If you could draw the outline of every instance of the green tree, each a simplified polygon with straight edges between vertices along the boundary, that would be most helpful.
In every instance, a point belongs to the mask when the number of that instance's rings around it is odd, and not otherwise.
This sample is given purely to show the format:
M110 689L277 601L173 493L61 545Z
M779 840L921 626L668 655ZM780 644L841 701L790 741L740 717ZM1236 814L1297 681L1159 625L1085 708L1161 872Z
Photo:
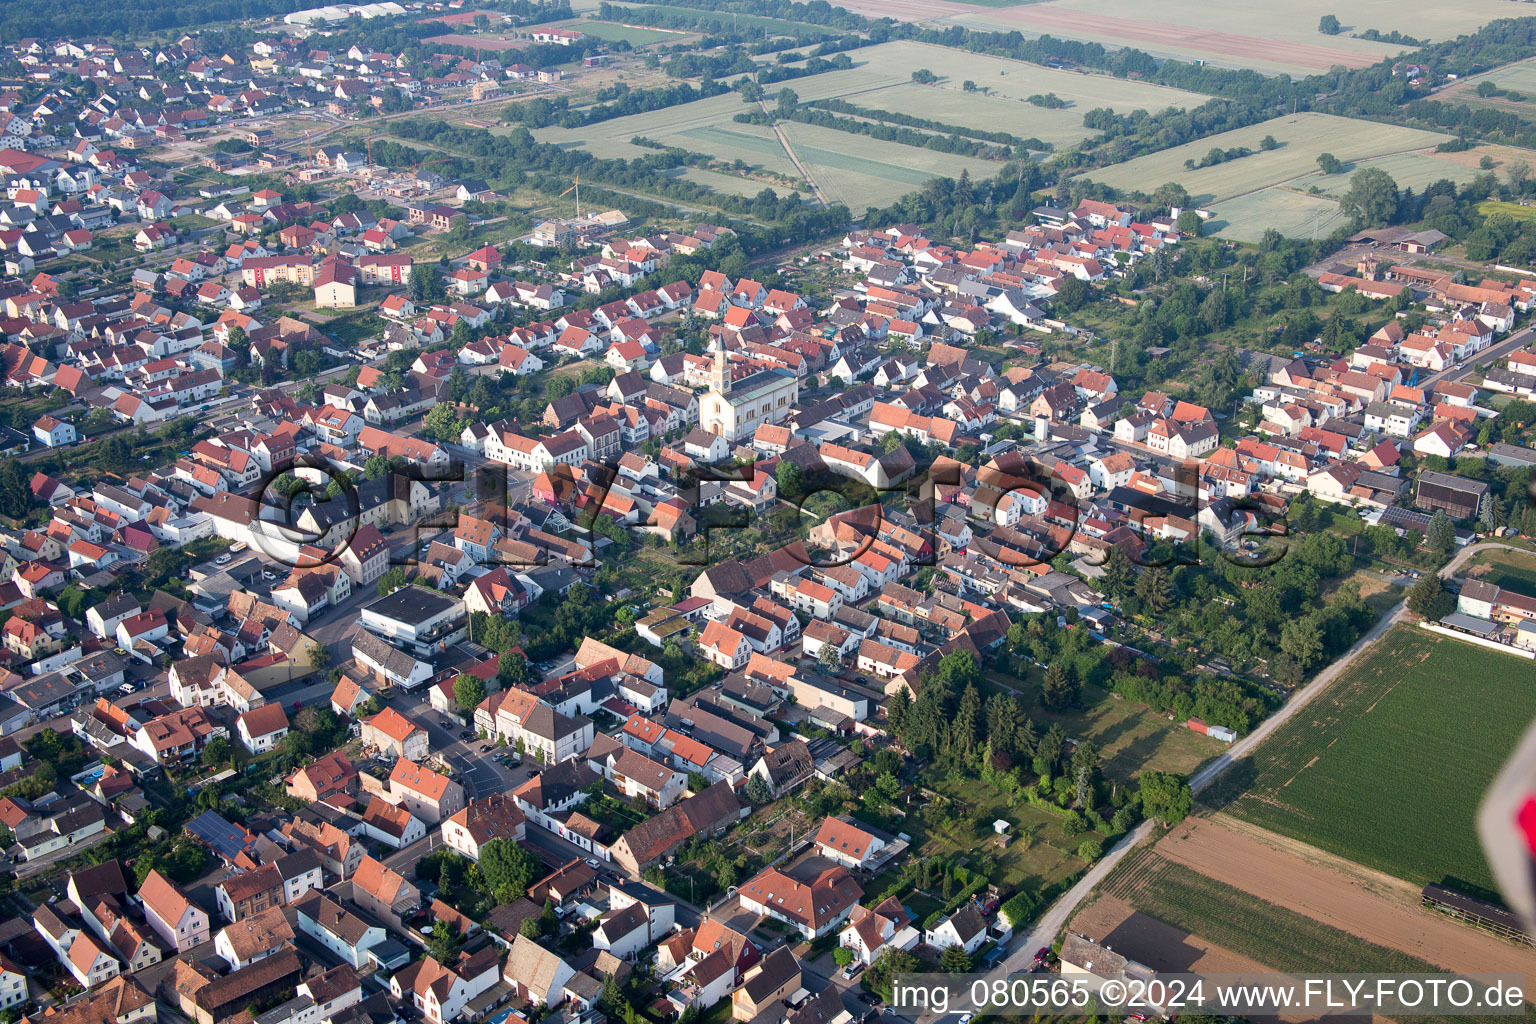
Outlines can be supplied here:
M1407 599L1408 608L1431 622L1438 621L1455 610L1456 600L1445 588L1439 574L1427 571L1410 590Z
M395 591L408 585L409 579L404 568L396 566L384 573L377 581L377 592L380 597L387 596Z
M434 922L432 935L428 938L427 950L434 960L443 965L451 965L456 963L462 943L459 927L454 923L438 920Z
M1339 209L1360 225L1386 225L1395 220L1399 202L1397 183L1386 171L1378 167L1368 167L1358 171L1351 177L1350 188L1339 200Z
M1324 174L1333 175L1343 173L1344 165L1337 157L1330 153L1324 152L1317 157L1317 163L1320 169Z
M840 968L844 968L853 962L854 954L850 948L843 946L837 946L833 952L834 964Z
M773 791L760 774L753 774L749 778L743 790L744 795L754 804L761 805L773 801Z
M960 945L950 945L941 953L940 968L944 973L953 974L964 974L970 972L972 965L972 958Z
M1323 640L1322 631L1316 620L1309 616L1287 622L1282 629L1280 641L1280 650L1291 657L1304 669L1311 667L1323 653Z
M1042 705L1051 710L1061 710L1075 706L1079 697L1079 681L1075 667L1067 656L1060 656L1051 662L1045 673L1041 686L1039 697Z
M781 459L775 469L775 481L779 498L794 503L806 496L806 483L804 471L799 465L787 459Z
M1432 552L1443 555L1449 552L1455 544L1455 525L1443 510L1435 510L1426 529L1425 545Z
M199 757L200 763L209 770L219 770L231 767L233 748L228 739L220 736L215 736L206 743Z
M1176 825L1187 817L1193 807L1193 794L1184 776L1155 770L1148 770L1141 773L1139 781L1143 812L1146 817L1159 819L1166 827Z
M1340 34L1344 29L1338 18L1332 14L1325 14L1320 19L1318 29L1320 33L1332 36Z
M1137 597L1151 614L1160 615L1173 605L1175 596L1168 572L1162 566L1146 569L1137 580L1135 591Z
M479 865L482 876L499 902L504 903L526 895L527 887L537 876L541 869L540 861L520 844L503 838L495 838L482 845Z
M423 419L421 430L422 434L440 441L457 442L462 428L454 415L452 406L445 402L434 406Z
M471 714L486 697L485 683L477 677L467 673L461 673L455 678L454 689L455 701L465 714Z

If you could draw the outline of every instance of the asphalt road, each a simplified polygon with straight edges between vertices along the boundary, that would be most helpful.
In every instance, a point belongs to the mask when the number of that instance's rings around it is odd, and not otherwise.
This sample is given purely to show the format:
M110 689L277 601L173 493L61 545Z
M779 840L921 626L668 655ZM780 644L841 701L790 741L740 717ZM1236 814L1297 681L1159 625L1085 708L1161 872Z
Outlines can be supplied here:
M1514 331L1503 341L1478 354L1474 359L1447 369L1423 379L1418 386L1426 387L1434 383L1459 381L1473 373L1475 363L1489 365L1507 356L1518 348L1522 348L1532 340L1533 328L1529 326L1518 331Z

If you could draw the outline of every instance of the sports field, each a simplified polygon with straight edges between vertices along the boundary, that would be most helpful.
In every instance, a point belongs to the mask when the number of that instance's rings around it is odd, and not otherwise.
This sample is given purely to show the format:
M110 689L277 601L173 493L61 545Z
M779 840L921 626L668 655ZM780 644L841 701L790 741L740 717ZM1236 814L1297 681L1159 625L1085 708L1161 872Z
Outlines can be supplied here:
M1449 137L1441 134L1317 113L1307 112L1279 117L1081 175L1121 189L1150 191L1166 181L1181 182L1198 204L1216 203L1285 182L1294 182L1304 189L1320 174L1316 161L1320 153L1331 153L1346 164L1432 147ZM1212 148L1228 149L1245 147L1255 151L1250 155L1192 171L1185 168L1185 160L1201 161ZM1272 135L1281 145L1268 153L1259 150L1263 137Z
M1466 892L1494 888L1473 827L1479 798L1536 712L1536 689L1528 662L1401 625L1385 635L1361 661L1266 741L1245 765L1227 774L1202 801L1220 804L1240 818L1416 884L1443 882Z
M1134 82L1049 69L1026 63L980 56L936 46L899 41L852 52L855 67L787 82L802 101L841 97L861 107L915 114L935 121L1038 138L1057 147L1074 144L1091 133L1081 124L1084 111L1104 105L1123 111L1197 105L1206 98L1191 93ZM649 151L630 144L635 135L784 174L799 176L771 127L736 123L735 114L761 109L732 94L620 118L577 129L547 127L534 132L541 141L582 148L600 157L637 157ZM857 210L895 200L937 175L957 176L964 168L974 177L989 177L1000 168L996 162L950 154L810 125L784 121L782 127L799 157L828 196ZM1025 102L1029 95L1054 92L1070 105L1060 110L1044 110ZM913 85L911 71L926 67L941 77L936 87ZM989 92L966 93L961 88L966 79Z

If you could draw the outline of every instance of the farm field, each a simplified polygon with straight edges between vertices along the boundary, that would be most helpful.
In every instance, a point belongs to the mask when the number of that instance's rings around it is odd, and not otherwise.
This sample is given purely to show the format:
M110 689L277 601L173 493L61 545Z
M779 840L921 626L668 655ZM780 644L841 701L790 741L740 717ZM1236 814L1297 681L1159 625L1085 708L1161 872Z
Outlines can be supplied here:
M1216 203L1278 184L1304 178L1302 188L1319 175L1316 158L1326 151L1347 163L1432 147L1450 136L1407 128L1310 112L1280 117L1080 175L1122 189L1152 190L1166 181L1183 183L1194 201L1203 205ZM1201 161L1212 148L1229 149L1247 146L1253 154L1194 171L1185 168L1185 160ZM1258 150L1264 136L1272 135L1281 145L1269 153Z
M972 28L1054 35L1110 45L1134 45L1156 56L1203 59L1227 66L1249 67L1266 72L1319 73L1336 64L1361 67L1411 48L1351 38L1353 32L1374 28L1384 33L1396 30L1421 38L1442 40L1469 31L1493 19L1510 16L1508 5L1494 0L1438 5L1422 1L1402 6L1383 0L1365 0L1343 12L1325 0L1281 5L1249 0L1221 6L1223 31L1211 30L1211 7L1200 0L1171 0L1157 4L1154 16L1146 5L1135 0L1064 0L1006 8L941 0L850 0L845 6L873 17L887 16L906 21L952 23ZM1320 16L1336 12L1344 21L1344 33L1330 37L1316 31Z
M1188 819L1155 845L1155 855L1269 903L1365 940L1429 962L1449 971L1505 970L1525 973L1536 968L1536 952L1440 915L1424 913L1420 906L1420 888L1230 817L1218 814Z
M1101 899L1078 914L1070 927L1112 945L1116 951L1161 971L1227 971L1234 957L1279 971L1298 973L1331 971L1347 964L1351 970L1374 973L1436 973L1433 964L1361 938L1266 901L1159 856L1154 847L1129 858L1101 887ZM1205 942L1171 941L1177 931ZM1451 1017L1422 1017L1417 1021L1451 1021Z
M1239 768L1227 774L1201 799L1244 820L1417 885L1433 881L1479 896L1495 889L1473 827L1478 799L1536 711L1536 697L1527 662L1401 625L1384 636L1371 651L1301 713L1286 722Z
M1290 237L1325 237L1348 221L1335 200L1311 195L1282 186L1274 186L1218 204L1212 220L1207 222L1206 231L1221 237L1239 241L1258 242L1267 228L1273 228Z
M1084 111L1103 105L1125 110L1198 105L1204 96L1101 76L1051 70L1026 63L978 56L924 44L894 42L854 52L855 67L788 82L802 101L842 97L862 107L906 112L919 111L931 119L1040 139L1058 146L1072 145L1091 133L1081 124ZM770 127L736 123L733 116L752 109L733 93L687 104L623 117L577 129L550 126L533 132L541 141L582 148L600 157L635 157L649 152L629 142L638 135L729 161L738 159L773 172L799 176ZM890 202L938 175L955 175L967 168L973 177L991 176L999 168L995 162L943 153L800 123L784 122L783 131L828 197L861 211L868 205ZM1031 94L1054 92L1071 105L1061 110L1043 110L1023 101ZM925 66L944 77L936 88L911 84L911 71ZM961 80L971 79L994 95L962 93ZM764 186L753 182L752 195Z
M1429 152L1407 152L1380 157L1357 160L1342 173L1335 175L1318 174L1303 183L1308 186L1316 185L1330 196L1339 197L1348 192L1351 177L1356 171L1369 167L1377 167L1391 175L1400 188L1413 188L1417 193L1433 181L1447 178L1460 185L1469 181L1481 172L1476 165L1445 159L1446 155Z
M1157 714L1144 704L1115 698L1097 686L1084 686L1082 696L1083 708L1065 712L1055 712L1039 708L1034 686L1038 679L1028 682L990 672L988 678L1001 690L1015 692L1042 731L1059 723L1070 739L1090 739L1100 750L1105 775L1127 782L1144 770L1151 769L1191 775L1198 767L1225 749L1226 745Z

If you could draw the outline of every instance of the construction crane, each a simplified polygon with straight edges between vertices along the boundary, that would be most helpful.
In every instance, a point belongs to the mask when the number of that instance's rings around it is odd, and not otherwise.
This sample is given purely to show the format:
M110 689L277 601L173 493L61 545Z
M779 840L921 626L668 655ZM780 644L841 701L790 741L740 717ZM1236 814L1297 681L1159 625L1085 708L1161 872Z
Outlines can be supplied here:
M579 174L574 176L574 185L560 194L559 198L563 198L564 196L573 192L575 193L576 210L576 214L578 221L581 217L581 213L579 189Z

